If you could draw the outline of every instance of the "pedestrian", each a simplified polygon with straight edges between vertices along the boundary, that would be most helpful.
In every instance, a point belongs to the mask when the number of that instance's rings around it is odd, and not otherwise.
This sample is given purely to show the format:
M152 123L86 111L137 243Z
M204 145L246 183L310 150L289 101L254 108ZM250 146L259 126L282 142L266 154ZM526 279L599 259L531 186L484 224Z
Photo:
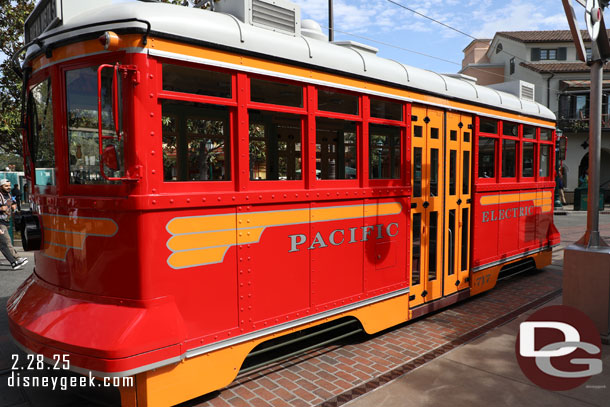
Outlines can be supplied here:
M18 253L14 248L12 244L9 232L10 220L13 212L18 207L11 197L11 182L7 179L2 179L0 182L0 250L5 257L9 262L14 270L22 268L28 261L26 258L18 257Z
M17 210L21 211L21 191L18 184L15 184L11 191L12 197L17 206Z
M557 178L556 181L557 187L562 205L566 205L567 203L565 198L564 189L565 185L564 178L564 168L560 167L557 174Z

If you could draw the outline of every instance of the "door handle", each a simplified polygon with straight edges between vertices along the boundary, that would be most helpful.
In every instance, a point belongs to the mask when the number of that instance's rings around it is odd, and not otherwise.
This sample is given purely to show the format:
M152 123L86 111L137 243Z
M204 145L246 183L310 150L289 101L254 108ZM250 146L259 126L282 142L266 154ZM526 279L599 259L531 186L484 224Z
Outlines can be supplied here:
M461 205L462 201L463 200L459 199L457 201L457 205Z

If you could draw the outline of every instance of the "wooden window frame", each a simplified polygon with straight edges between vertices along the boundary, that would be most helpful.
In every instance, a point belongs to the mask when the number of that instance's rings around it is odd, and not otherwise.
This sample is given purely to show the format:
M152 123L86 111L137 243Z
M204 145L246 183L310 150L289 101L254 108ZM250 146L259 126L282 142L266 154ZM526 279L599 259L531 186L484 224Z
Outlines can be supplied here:
M228 108L229 114L229 136L230 144L227 153L231 160L229 168L231 172L228 180L192 181L163 181L164 169L162 164L163 156L162 152L163 147L161 142L159 158L161 160L160 171L161 180L159 186L164 193L192 193L195 184L200 189L216 192L226 192L235 191L239 186L238 173L239 164L237 161L238 157L236 153L237 145L238 124L237 115L238 99L237 72L206 65L185 62L162 58L156 60L157 110L158 114L162 119L162 107L163 101L174 101L223 106ZM231 98L226 98L163 90L163 64L177 65L195 69L227 73L231 76ZM162 138L163 131L161 120L158 121L158 131Z
M488 119L480 116L475 116L475 133L473 154L475 154L474 160L475 164L473 169L474 175L475 185L491 185L499 183L501 167L500 155L501 145L501 139L500 135L502 130L501 125L501 120L493 119L497 121L497 128L496 126L497 133L486 133L480 131L480 123L481 119ZM480 137L486 137L496 140L496 146L494 156L494 177L486 178L479 177L479 143Z
M504 184L509 183L517 183L519 176L520 143L520 135L522 131L522 125L513 122L505 121L501 121L499 124L500 129L499 134L501 134L499 145L499 171L500 169L499 177L500 183ZM504 177L502 173L503 165L504 146L503 141L506 140L511 140L516 141L515 162L514 161L515 173L515 177ZM504 135L503 131L505 123L509 123L512 125L517 125L518 131L516 136L512 136Z
M538 166L536 175L537 177L537 181L541 183L548 182L554 182L555 176L555 145L556 131L551 129L551 140L540 140L540 132L542 128L537 128L538 142L538 147L539 149L537 159L539 161L540 159L540 152L541 146L545 145L549 145L549 172L547 177L540 176L540 163L538 162Z

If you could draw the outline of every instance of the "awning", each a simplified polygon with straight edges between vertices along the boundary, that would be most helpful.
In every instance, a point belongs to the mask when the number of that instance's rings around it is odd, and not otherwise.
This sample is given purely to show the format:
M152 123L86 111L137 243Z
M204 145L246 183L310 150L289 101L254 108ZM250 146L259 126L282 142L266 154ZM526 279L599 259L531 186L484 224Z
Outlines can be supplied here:
M559 87L561 91L585 90L590 89L590 80L563 80L559 82ZM603 80L603 85L602 85L604 89L610 89L610 80Z

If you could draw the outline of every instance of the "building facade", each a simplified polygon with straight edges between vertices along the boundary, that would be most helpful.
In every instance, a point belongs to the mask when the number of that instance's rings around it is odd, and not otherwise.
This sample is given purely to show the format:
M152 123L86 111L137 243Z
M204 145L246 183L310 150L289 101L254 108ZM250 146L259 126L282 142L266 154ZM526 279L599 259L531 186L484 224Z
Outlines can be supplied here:
M477 78L477 83L506 90L512 82L513 88L521 91L522 97L531 98L540 103L545 105L556 114L559 128L568 136L568 149L564 167L566 174L565 187L567 191L573 191L583 180L588 167L588 142L590 71L588 65L578 60L570 31L566 30L555 30L551 31L531 31L497 32L492 39L473 40L463 51L465 56L459 73ZM610 191L610 77L605 79L610 70L610 66L605 65L604 72L602 112L601 175L602 188ZM589 34L583 31L582 35L587 49L587 58L591 57ZM524 83L518 81L524 81L535 85L533 94L523 92Z

